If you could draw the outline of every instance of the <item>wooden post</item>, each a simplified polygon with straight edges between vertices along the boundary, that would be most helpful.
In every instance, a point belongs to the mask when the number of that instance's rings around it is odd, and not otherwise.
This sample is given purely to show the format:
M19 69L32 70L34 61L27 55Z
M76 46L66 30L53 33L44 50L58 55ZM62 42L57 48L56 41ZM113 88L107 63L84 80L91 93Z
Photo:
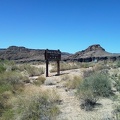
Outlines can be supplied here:
M57 75L60 75L60 62L61 61L57 60Z
M49 64L48 60L46 60L46 77L48 77L48 64Z

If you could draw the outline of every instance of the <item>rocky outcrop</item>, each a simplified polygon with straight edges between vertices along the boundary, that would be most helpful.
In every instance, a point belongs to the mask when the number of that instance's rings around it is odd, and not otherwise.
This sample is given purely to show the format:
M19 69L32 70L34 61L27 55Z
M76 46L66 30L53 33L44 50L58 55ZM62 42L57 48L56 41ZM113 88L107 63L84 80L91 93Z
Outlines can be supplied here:
M92 45L87 48L87 49L77 52L74 54L70 56L66 59L64 60L69 60L83 62L100 61L98 60L109 60L107 59L111 60L115 60L119 59L120 61L120 54L113 54L105 51L104 47L103 49L99 44L95 44L97 45Z
M45 60L44 57L45 50L43 49L29 49L24 47L12 46L8 47L10 48L4 49L0 49L0 59L4 60L8 59L6 60L13 60L17 62L26 62L39 61L43 61ZM71 54L65 53L63 51L62 56L62 60L64 57L64 59L70 55Z

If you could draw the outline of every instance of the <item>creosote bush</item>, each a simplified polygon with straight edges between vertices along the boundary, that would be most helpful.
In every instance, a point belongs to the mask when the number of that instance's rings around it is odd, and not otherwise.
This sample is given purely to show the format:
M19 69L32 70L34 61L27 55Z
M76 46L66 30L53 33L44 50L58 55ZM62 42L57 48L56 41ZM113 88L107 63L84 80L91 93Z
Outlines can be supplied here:
M87 77L83 80L81 81L83 82L80 82L77 93L82 103L81 104L81 108L83 108L87 110L91 110L93 108L100 96L103 97L107 97L111 95L111 82L108 75L107 74L103 74L99 72L92 74L91 76Z

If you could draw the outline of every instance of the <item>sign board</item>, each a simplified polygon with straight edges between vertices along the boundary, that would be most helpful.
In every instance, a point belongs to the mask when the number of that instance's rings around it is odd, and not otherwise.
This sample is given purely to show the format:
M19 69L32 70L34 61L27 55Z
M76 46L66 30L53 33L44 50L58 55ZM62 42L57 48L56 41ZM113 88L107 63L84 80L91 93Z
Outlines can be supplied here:
M49 49L45 50L45 60L53 60L58 61L56 60L61 60L61 51L59 50L47 50Z
M48 67L49 61L57 61L57 75L61 74L60 73L60 65L61 55L61 51L59 50L50 50L46 49L45 52L46 68L46 77L50 76L48 74Z

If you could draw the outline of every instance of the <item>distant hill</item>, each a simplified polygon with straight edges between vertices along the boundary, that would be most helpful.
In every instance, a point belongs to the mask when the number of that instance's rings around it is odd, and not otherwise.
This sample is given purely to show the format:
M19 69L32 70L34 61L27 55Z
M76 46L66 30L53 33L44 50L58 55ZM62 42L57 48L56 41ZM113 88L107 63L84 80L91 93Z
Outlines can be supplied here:
M17 62L25 62L40 61L44 61L45 59L44 60L44 55L45 49L29 49L24 47L12 46L8 47L10 48L4 49L0 49L0 59L4 60L8 59L6 60L13 60ZM67 57L71 55L71 54L64 52L62 52L62 59L66 59Z
M110 59L111 60L118 60L116 59L120 60L120 54L114 53L110 53L108 52L98 44L97 44L89 46L87 49L74 53L76 54L71 54L66 52L62 52L61 55L62 56L62 60L67 61L69 60L70 61L88 62L96 60L98 61L99 60L106 60ZM41 61L45 61L44 55L45 51L45 49L29 49L24 47L12 46L11 46L6 49L0 49L0 59L3 60L13 60L17 62L26 62Z
M115 54L111 53L110 53L106 51L104 51L106 50L99 45L100 44L94 44L96 45L92 45L87 48L87 49L77 52L74 54L70 56L69 55L67 59L64 60L70 60L74 61L74 60L82 62L84 61L85 62L89 62L95 60L106 60L110 59L111 60L115 60L119 59L120 61L120 54L114 53Z

